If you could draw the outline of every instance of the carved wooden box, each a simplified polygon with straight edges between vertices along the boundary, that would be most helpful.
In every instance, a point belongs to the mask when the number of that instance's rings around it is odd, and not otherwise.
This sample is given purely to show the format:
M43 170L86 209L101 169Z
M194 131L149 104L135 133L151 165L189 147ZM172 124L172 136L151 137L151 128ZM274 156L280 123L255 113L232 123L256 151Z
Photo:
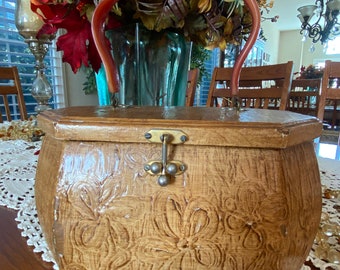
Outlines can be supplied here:
M319 172L312 140L320 135L322 126L316 118L284 111L250 109L237 113L219 108L190 108L134 107L114 109L110 107L73 107L64 109L43 112L38 117L38 124L46 132L39 158L36 180L36 198L38 214L43 231L60 269L234 269L289 270L300 269L309 252L320 221L321 209L321 192Z

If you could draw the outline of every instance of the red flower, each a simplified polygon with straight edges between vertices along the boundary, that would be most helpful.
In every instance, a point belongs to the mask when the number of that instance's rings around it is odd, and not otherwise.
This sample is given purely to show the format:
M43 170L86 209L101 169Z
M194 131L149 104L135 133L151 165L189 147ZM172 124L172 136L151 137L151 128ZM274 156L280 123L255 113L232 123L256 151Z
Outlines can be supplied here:
M92 12L95 7L93 0L80 0L75 3L70 3L66 1L63 3L55 4L50 0L31 0L31 9L38 14L42 14L42 18L45 23L38 33L38 37L46 34L53 35L60 29L64 29L66 33L58 37L57 43L56 43L58 51L63 51L63 61L69 63L74 73L76 73L82 65L87 67L91 66L97 73L101 66L101 60L96 47L92 36L90 19L87 15L92 14ZM112 27L118 26L117 22L112 22L112 18L109 25Z
M301 66L300 71L300 76L296 79L311 79L322 78L323 74L323 70L322 68L318 68L312 65L307 66L309 67Z

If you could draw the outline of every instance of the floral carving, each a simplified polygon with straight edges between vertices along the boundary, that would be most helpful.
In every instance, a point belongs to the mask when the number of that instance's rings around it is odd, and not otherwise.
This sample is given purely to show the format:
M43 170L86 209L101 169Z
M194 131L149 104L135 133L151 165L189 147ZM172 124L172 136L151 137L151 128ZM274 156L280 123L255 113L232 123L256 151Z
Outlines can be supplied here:
M242 242L242 246L246 249L259 249L265 243L270 246L264 247L273 250L278 250L284 248L281 246L277 246L279 241L268 242L268 234L276 240L277 240L286 236L282 234L282 226L284 226L288 215L288 210L285 196L282 194L269 194L262 185L256 185L255 183L245 181L237 187L237 192L228 196L225 205L227 210L225 216L225 227L228 234L235 236Z
M146 148L144 144L101 144L95 147L89 143L72 146L66 149L57 190L54 226L54 239L57 253L60 258L59 265L68 270L99 269L199 269L291 269L292 264L299 265L299 254L305 246L290 239L297 237L303 238L309 231L308 224L303 228L298 221L309 216L307 208L301 213L290 206L297 197L290 197L286 190L302 190L301 185L294 181L287 185L284 178L277 173L281 168L273 158L271 164L256 161L254 153L249 154L249 162L241 162L248 154L237 149L237 154L229 153L232 167L237 160L238 166L228 171L217 162L205 167L203 175L194 169L202 152L192 151L191 159L183 158L188 161L188 171L178 176L172 184L166 187L157 186L155 177L144 172L143 167L147 161L159 158L160 147L152 145ZM181 161L183 156L188 154L184 147L172 150L170 155L176 155ZM217 159L222 160L221 156L228 157L227 150L221 153L211 151L209 160ZM288 253L290 260L282 260ZM300 205L300 209L305 209L305 205ZM243 171L248 171L245 178ZM316 204L310 200L310 205ZM305 194L298 192L301 197Z
M127 211L131 212L131 207L125 207L126 212L122 209L113 216L111 208L118 207L111 203L113 193L110 193L111 196L104 196L107 180L103 183L97 182L80 182L76 183L69 189L68 196L69 202L74 206L75 213L71 214L77 216L76 220L70 222L70 226L66 229L70 236L69 243L73 250L76 256L85 257L95 263L93 265L100 269L100 265L110 265L111 269L115 269L127 263L130 259L130 254L127 249L130 238L127 227L120 222L120 216L122 210L125 214ZM78 269L75 265L72 269Z
M137 253L138 259L144 262L151 262L155 265L167 269L195 269L217 267L221 267L224 255L222 249L217 240L217 235L219 223L219 217L215 206L203 198L192 198L187 200L174 194L158 193L153 202L153 219L152 234L141 237L137 243Z

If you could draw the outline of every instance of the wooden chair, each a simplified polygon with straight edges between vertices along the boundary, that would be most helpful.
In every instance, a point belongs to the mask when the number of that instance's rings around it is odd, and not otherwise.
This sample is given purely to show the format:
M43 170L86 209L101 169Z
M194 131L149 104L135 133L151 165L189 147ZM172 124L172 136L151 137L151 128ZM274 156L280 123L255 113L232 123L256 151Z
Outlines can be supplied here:
M0 96L2 97L3 103L5 110L7 121L11 121L12 120L9 101L9 96L15 96L18 98L16 99L18 106L21 120L27 120L27 115L26 108L22 91L20 79L18 73L17 67L0 67ZM0 122L3 122L3 118L0 109Z
M239 83L239 95L241 102L241 107L247 107L267 109L277 109L284 110L286 109L293 73L293 62L289 60L289 62L281 64L252 67L243 67L241 71ZM224 106L229 107L233 106L231 100L230 82L233 68L222 68L216 67L213 72L212 78L208 95L207 106Z
M196 90L199 74L199 70L200 69L196 68L188 71L188 83L186 91L186 106L193 106L195 97Z
M296 79L292 81L291 90L289 96L289 100L287 104L287 110L292 111L299 113L308 115L317 116L320 98L321 88L321 79Z
M321 91L320 101L317 116L322 122L324 119L324 115L327 101L333 101L334 103L333 107L332 124L332 129L337 119L337 105L340 101L340 62L336 62L329 60L325 60L325 66L322 80ZM340 145L340 135L339 133L338 145Z

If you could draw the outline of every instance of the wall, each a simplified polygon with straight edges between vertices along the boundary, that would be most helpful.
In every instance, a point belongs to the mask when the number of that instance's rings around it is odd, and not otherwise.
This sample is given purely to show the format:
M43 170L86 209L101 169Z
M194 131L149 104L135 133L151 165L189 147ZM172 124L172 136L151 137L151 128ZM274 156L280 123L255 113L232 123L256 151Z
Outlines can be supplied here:
M340 55L326 55L324 51L324 46L319 42L314 44L314 50L311 50L312 44L311 40L307 38L306 42L302 42L302 37L299 30L294 30L292 31L284 31L280 32L280 44L278 54L278 62L284 62L290 60L294 60L294 71L299 72L301 66L308 66L317 62L322 62L327 59L335 61L339 61Z
M294 73L299 72L302 65L307 66L323 60L328 59L336 61L340 61L340 55L326 55L324 52L324 46L319 42L314 45L315 49L312 53L310 49L312 44L309 38L306 42L302 42L302 36L299 29L295 30L287 31L279 31L274 23L269 21L265 21L260 24L264 31L264 35L267 39L265 46L265 52L270 54L270 64L283 63L289 61L294 61Z
M303 44L301 41L302 36L298 33L300 32L296 30L294 31L281 31L280 34L280 43L278 49L278 60L281 64L281 62L293 61L294 64L293 69L294 73L299 72L301 65L301 52L303 49Z
M275 25L276 24L269 21L265 21L261 23L261 28L263 29L264 35L264 36L267 40L265 43L264 47L264 51L270 55L269 63L272 64L280 63L278 59L278 49L280 41L280 33L277 29Z
M322 59L327 58L323 51L323 46L319 43L314 44L315 49L314 53L310 51L311 45L312 44L310 40L305 41L307 42L302 42L302 37L299 30L294 30L290 31L284 31L280 32L280 42L279 51L278 57L279 61L283 61L294 60L294 72L299 72L302 65L307 66L314 63L314 59Z
M83 88L83 84L86 80L86 77L83 71L78 71L75 75L72 70L68 64L65 64L65 77L66 89L65 89L67 97L66 98L66 106L89 106L93 105L94 106L98 105L98 98L96 94L86 95L84 93Z

